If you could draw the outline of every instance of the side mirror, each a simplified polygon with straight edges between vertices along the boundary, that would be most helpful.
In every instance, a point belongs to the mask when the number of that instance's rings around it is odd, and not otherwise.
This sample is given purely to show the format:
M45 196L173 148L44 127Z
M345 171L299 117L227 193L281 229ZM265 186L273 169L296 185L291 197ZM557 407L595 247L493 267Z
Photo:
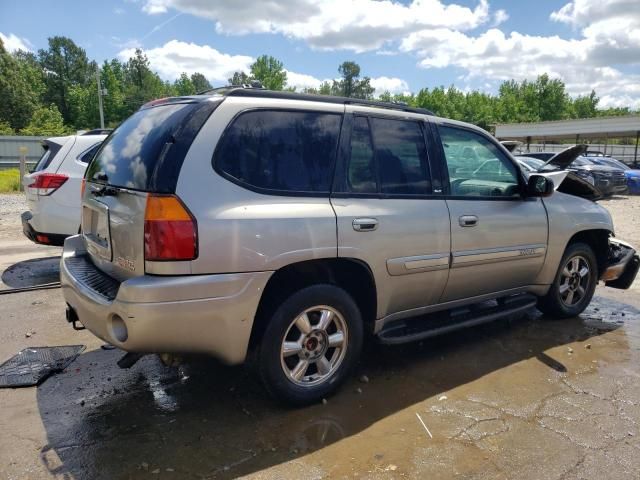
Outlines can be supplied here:
M555 189L553 181L550 179L541 175L531 175L528 180L527 191L527 196L532 197L548 197L553 194Z

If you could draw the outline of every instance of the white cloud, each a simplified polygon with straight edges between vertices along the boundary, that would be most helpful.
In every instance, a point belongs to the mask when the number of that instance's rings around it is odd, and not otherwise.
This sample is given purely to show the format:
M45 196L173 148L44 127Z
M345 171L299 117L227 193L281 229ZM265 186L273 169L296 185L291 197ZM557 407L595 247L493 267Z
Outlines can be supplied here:
M123 8L117 7L115 9L114 7L113 13L116 15L122 15L126 12L125 11Z
M191 73L198 71L214 83L226 83L235 71L247 71L255 59L249 56L224 54L207 45L200 45L176 40L172 40L159 47L144 51L149 59L153 69L166 79L177 79L182 72ZM134 55L135 49L129 48L121 51L118 55L124 61Z
M622 68L640 65L640 12L637 8L637 0L611 0L607 2L586 0L577 0L567 4L551 15L552 20L563 22L581 28L580 35L573 38L562 38L558 36L535 36L512 32L508 35L496 28L492 28L476 36L469 36L462 32L445 28L424 30L410 34L401 41L400 47L402 51L417 54L420 66L427 68L442 68L454 66L465 70L464 79L500 80L515 79L532 79L544 73L563 80L569 93L573 95L584 95L594 89L601 98L601 106L618 106L623 104L636 108L640 107L640 74L632 68L630 73L623 74Z
M294 87L298 90L301 90L305 88L319 88L322 82L325 81L331 82L333 80L329 79L321 80L311 75L294 72L286 70L287 74L287 85Z
M395 77L380 76L369 79L371 86L374 87L376 96L386 92L393 94L400 93L409 93L409 86L405 80ZM328 78L320 79L310 75L287 71L287 85L296 87L297 91L306 88L319 88L322 82L327 82L332 83L334 79Z
M391 77L381 76L372 78L370 83L375 89L375 94L379 95L385 92L388 92L392 94L396 94L409 93L409 87L406 81L396 77Z
M508 13L503 9L499 9L494 13L494 17L493 26L497 26L503 23L509 19L510 18Z
M33 46L26 38L22 38L12 33L6 35L0 32L0 38L4 44L4 48L9 52L13 52L18 50L31 51Z
M598 21L616 18L622 18L632 16L638 17L638 0L575 0L566 4L558 10L551 13L550 18L555 21L566 23L578 26L583 26L591 24Z
M278 33L288 37L305 41L313 48L330 50L337 49L347 49L359 52L380 48L386 43L421 29L444 27L459 30L466 30L475 28L490 20L488 0L479 0L473 9L455 4L444 5L440 0L412 0L410 5L391 0L286 0L262 2L257 8L255 3L232 0L219 0L212 2L201 0L147 0L142 10L150 14L166 13L170 8L214 21L216 32L231 35L239 35L251 33Z

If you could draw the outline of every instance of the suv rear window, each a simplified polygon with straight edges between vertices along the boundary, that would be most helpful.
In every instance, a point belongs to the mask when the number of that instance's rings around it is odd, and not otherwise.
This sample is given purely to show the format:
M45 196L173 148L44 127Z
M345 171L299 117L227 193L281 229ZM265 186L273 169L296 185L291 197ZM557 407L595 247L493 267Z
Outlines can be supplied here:
M238 183L258 189L274 192L328 193L330 189L342 115L338 114L314 112L257 110L243 113L235 119L225 132L215 153L214 166L218 172Z
M139 190L163 193L173 193L184 157L197 133L219 102L204 101L193 103L170 103L150 107L139 110L122 123L105 141L88 167L86 177L91 182Z

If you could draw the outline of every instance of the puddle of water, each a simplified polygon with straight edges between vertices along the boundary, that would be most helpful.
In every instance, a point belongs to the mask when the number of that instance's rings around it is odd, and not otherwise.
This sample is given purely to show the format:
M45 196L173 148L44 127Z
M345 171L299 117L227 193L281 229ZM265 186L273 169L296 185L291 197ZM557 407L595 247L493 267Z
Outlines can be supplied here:
M1 279L4 284L12 288L17 288L30 287L60 281L60 271L59 266L60 260L60 256L54 257L40 258L23 261L15 264L7 268L2 274Z

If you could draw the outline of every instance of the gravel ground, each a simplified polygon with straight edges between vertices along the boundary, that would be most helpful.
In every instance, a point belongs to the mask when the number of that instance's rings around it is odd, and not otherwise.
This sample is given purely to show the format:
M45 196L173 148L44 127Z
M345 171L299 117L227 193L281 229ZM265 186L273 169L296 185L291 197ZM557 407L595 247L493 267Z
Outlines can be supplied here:
M22 236L21 221L20 216L24 211L28 210L27 204L24 193L0 194L0 240L6 238L12 238Z

